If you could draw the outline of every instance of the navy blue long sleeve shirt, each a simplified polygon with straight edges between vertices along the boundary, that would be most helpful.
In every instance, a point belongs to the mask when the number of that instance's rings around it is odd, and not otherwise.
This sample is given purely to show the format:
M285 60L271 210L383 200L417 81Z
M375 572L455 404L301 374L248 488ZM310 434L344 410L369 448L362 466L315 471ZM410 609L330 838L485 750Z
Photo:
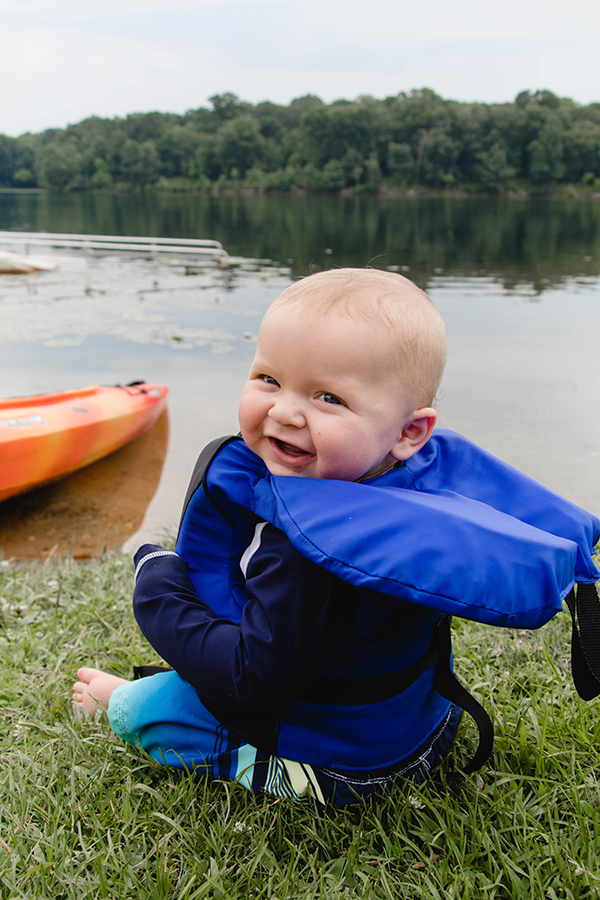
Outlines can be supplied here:
M148 559L139 569L133 600L135 617L144 635L161 657L203 696L214 702L233 709L262 714L281 711L300 698L328 666L345 622L356 608L357 591L302 556L293 548L285 535L270 525L262 527L260 543L248 562L245 587L248 597L239 625L218 616L197 594L188 573L186 562L174 554L156 556ZM143 545L136 555L136 563L162 547Z

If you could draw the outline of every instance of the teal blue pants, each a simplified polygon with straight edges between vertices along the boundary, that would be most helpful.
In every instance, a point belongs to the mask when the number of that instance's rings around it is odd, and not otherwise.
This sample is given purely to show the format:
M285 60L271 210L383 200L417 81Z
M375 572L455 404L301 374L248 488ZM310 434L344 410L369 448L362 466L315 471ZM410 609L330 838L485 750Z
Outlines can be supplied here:
M376 772L352 771L334 771L289 760L267 754L245 742L219 723L200 701L194 689L175 672L164 672L121 685L112 694L108 711L110 724L116 734L132 745L140 747L161 764L197 773L203 772L219 780L237 781L257 794L265 792L279 796L300 799L312 794L320 801L342 806L356 801L358 797L382 794L394 783L406 778L422 780L447 753L455 737L462 711L454 706L440 727L427 743L408 759Z

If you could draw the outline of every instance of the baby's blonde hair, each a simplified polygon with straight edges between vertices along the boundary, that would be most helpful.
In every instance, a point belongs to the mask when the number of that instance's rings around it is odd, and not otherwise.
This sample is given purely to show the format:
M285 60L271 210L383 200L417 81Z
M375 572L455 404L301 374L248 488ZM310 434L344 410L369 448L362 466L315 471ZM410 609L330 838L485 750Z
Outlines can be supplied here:
M410 280L400 275L375 269L341 268L318 273L299 280L283 291L269 308L274 310L286 305L304 305L311 313L324 314L334 311L384 329L390 340L397 359L400 381L414 395L417 406L432 406L445 368L447 351L446 330L441 316L428 296Z

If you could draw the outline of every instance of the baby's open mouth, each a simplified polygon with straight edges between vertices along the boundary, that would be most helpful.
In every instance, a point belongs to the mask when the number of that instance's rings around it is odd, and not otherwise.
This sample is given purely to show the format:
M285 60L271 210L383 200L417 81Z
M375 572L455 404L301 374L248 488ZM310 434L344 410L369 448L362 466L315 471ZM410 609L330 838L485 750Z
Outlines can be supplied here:
M299 458L311 456L312 454L296 446L275 438L269 438L277 447L281 452L288 456Z

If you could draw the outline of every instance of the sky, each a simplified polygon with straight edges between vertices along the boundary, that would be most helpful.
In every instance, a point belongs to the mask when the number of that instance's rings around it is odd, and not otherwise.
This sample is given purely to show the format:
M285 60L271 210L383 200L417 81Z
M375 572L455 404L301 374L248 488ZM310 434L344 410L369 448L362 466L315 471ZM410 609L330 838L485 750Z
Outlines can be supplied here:
M600 100L600 4L587 0L506 0L494 4L476 0L248 0L54 0L0 0L0 132L12 136L75 123L91 115L110 117L155 110L181 113L208 104L210 95L230 91L253 103L268 100L284 104L309 92L328 102L367 94L379 98L428 86L445 98L463 101L510 102L522 90L547 89L583 104Z

